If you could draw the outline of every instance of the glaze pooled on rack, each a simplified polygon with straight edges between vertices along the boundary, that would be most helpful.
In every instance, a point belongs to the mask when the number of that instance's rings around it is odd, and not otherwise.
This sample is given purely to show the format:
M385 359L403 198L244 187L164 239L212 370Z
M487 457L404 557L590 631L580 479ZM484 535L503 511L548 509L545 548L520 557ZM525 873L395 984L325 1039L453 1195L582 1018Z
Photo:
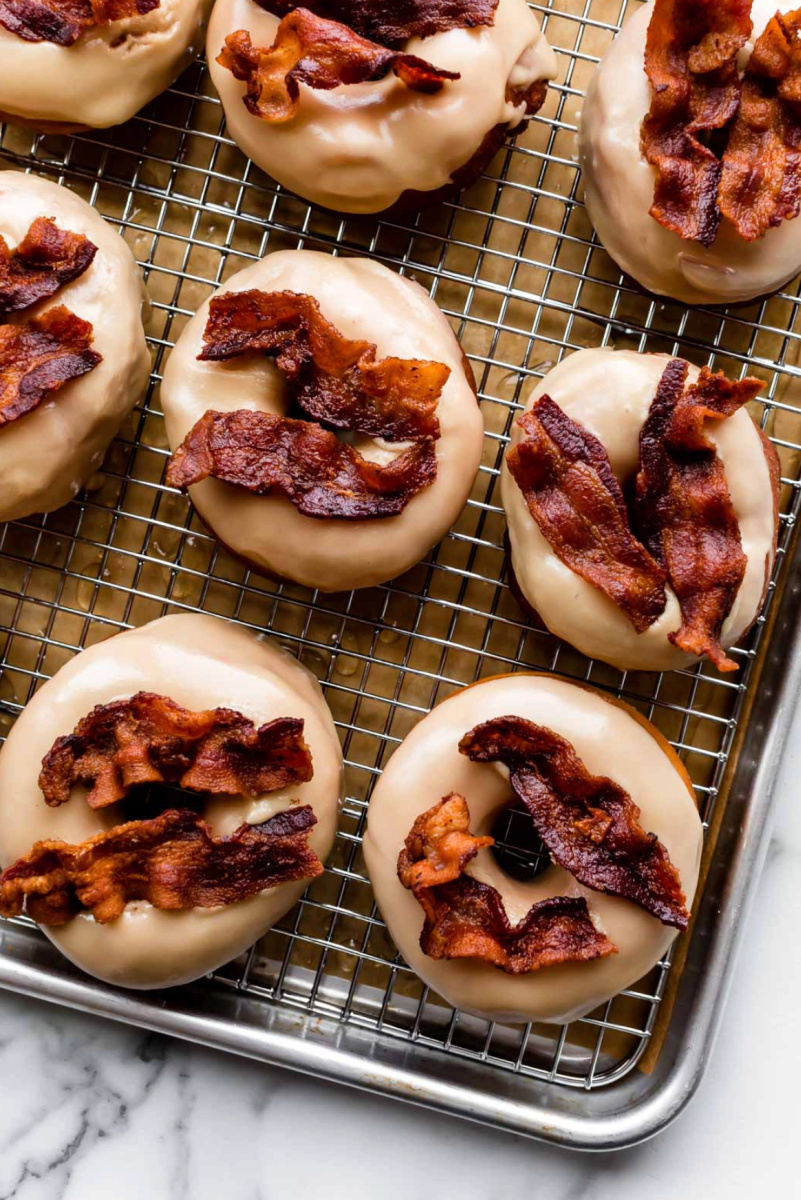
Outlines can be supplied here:
M460 0L451 4L356 5L313 3L303 6L279 1L217 0L206 39L209 69L224 106L229 131L244 153L287 188L316 203L341 212L378 213L398 204L418 208L477 178L510 131L535 113L544 100L548 80L556 76L556 61L526 0Z
M192 614L167 617L94 646L73 658L29 701L0 754L0 906L6 916L26 909L70 960L101 979L129 987L169 987L199 977L241 953L289 909L321 867L335 834L343 762L333 722L315 678L296 661L266 641L217 618Z

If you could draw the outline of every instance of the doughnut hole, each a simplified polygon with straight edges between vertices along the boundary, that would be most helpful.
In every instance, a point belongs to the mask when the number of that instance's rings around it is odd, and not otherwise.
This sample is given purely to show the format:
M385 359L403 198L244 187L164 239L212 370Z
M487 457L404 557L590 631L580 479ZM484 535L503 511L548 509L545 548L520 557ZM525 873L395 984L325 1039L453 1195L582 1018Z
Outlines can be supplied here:
M544 872L552 862L548 849L536 831L531 816L520 802L513 799L508 805L497 812L491 823L490 834L496 841L490 852L503 873L518 882L529 882Z

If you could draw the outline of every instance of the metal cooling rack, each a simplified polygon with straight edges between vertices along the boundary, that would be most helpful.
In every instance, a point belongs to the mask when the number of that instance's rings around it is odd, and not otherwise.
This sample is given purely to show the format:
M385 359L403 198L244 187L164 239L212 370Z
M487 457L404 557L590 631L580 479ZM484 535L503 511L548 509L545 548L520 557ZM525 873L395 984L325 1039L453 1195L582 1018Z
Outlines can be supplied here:
M133 998L85 980L24 920L1 924L0 984L574 1145L601 1146L637 1140L667 1122L695 1085L721 995L700 997L679 998L653 1075L635 1070L663 1038L659 1010L673 985L668 957L637 985L570 1027L506 1027L460 1015L422 985L399 958L373 903L359 847L371 785L394 748L418 719L455 690L482 677L520 668L545 669L610 690L657 723L691 771L705 823L720 820L715 801L725 786L742 829L763 827L769 778L749 744L779 753L797 662L787 647L763 678L735 768L731 758L799 506L798 299L794 289L736 311L692 310L644 297L624 282L595 239L581 202L574 135L583 87L623 21L640 4L606 0L554 0L534 6L560 59L560 77L529 131L499 154L489 174L458 201L405 221L337 218L286 194L244 158L226 135L221 108L201 62L135 120L110 132L70 137L41 136L0 124L1 165L35 172L71 186L118 227L141 263L153 304L148 325L154 372L149 395L124 426L87 491L58 513L9 524L0 531L0 727L4 735L36 688L76 651L113 633L172 611L202 609L272 633L318 674L340 731L348 772L348 793L331 862L294 910L257 948L201 984L161 998ZM483 463L472 497L452 532L419 566L391 584L363 592L328 596L254 576L217 547L183 498L161 483L168 452L158 400L164 357L201 301L226 278L263 254L289 246L369 255L419 279L450 317L476 371L487 430ZM737 374L756 373L767 382L757 413L781 453L784 481L779 555L764 614L738 655L743 667L735 681L702 668L667 675L625 674L586 659L522 617L505 584L504 525L496 483L508 431L529 389L564 355L583 346L613 346L675 354ZM758 854L732 840L724 880L709 879L708 894L745 897ZM500 835L511 870L536 870L536 848L521 846L512 813ZM722 944L714 927L704 954L726 976L735 935L732 915ZM683 978L699 974L695 935Z

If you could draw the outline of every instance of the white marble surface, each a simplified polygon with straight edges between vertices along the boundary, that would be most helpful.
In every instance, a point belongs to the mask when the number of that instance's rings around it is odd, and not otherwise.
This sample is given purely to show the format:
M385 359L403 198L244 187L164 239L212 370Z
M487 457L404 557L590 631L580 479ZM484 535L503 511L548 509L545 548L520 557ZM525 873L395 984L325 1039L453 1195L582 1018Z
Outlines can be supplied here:
M797 929L801 912L798 878L801 861L801 719L799 715L781 779L776 829L712 1066L697 1099L676 1125L647 1145L607 1156L576 1155L354 1092L0 993L0 1200L298 1200L324 1195L331 1200L406 1200L412 1196L438 1196L448 1200L579 1200L654 1200L792 1196L797 1185L799 1035L796 1023L801 976Z

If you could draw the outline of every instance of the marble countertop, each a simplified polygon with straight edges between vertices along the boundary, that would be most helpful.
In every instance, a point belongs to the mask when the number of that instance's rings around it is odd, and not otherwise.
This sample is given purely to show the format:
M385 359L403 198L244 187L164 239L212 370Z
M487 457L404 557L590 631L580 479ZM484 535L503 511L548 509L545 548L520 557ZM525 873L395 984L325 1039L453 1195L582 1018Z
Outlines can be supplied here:
M677 1196L685 1200L790 1195L797 1168L799 1039L794 1028L801 971L796 929L801 910L797 880L801 855L801 712L781 774L775 831L713 1061L699 1095L681 1119L657 1139L635 1149L602 1156L571 1153L331 1085L6 994L0 994L0 1200L306 1200L322 1192L333 1200L405 1200L417 1194L464 1200L524 1200L546 1195L552 1200L621 1200Z

